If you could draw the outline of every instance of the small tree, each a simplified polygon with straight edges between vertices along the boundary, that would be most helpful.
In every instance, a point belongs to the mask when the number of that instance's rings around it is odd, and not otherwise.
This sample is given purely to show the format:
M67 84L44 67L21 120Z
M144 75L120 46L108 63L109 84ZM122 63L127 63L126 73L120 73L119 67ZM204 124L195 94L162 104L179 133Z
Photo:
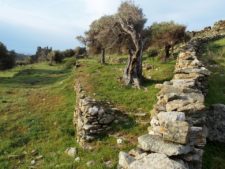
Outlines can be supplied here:
M99 19L94 21L90 26L90 30L85 33L86 37L85 40L86 38L87 45L89 49L89 51L91 51L94 53L101 53L100 58L100 60L101 64L105 64L105 50L114 44L117 37L111 35L115 34L115 29L113 29L115 26L115 20L114 16L110 15L108 16L104 16ZM84 41L83 38L80 37L81 40Z
M177 24L171 21L172 22L168 22L154 23L153 24L150 28L151 29L152 43L160 47L163 47L165 52L164 56L163 57L164 61L168 59L170 55L171 48L173 53L173 47L177 44L185 40L186 36L186 31L185 33L186 27L183 25Z

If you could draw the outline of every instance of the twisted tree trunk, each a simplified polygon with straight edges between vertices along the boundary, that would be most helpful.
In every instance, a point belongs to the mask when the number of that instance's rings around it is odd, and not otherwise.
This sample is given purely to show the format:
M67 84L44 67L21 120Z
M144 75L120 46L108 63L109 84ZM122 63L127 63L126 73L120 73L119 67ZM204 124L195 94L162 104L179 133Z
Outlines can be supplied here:
M136 87L140 88L142 81L142 52L142 48L140 48L133 52L130 49L129 54L129 56L127 66L125 68L123 78L125 85L134 85Z
M123 79L125 85L133 85L139 89L142 83L142 61L143 43L144 43L140 32L137 32L132 25L129 25L128 22L125 22L125 24L121 18L119 18L121 27L125 33L126 32L130 36L134 45L134 49L132 51L130 48L129 52L129 56L127 65L124 72Z
M101 64L105 64L105 48L102 48L101 54L100 61Z

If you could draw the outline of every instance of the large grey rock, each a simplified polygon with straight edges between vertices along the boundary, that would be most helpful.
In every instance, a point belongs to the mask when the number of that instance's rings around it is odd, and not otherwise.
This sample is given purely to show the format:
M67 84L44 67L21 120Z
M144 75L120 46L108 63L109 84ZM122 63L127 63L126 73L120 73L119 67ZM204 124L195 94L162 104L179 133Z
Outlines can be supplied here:
M216 104L211 106L207 114L207 120L208 134L208 138L212 141L217 141L225 143L225 105L223 104Z
M185 154L189 153L192 149L192 147L188 145L182 145L174 143L164 141L160 136L152 135L147 134L147 135L140 136L138 139L139 147L145 151L149 151L166 154L166 155L171 156Z
M157 153L153 153L139 160L137 160L131 163L128 169L188 169L188 168L181 160L177 161L170 159L166 156L167 155Z

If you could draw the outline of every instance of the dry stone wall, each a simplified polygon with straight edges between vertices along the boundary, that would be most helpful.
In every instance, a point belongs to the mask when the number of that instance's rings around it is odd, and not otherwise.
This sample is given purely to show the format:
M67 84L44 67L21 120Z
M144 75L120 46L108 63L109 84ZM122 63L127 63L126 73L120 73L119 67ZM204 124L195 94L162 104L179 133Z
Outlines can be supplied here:
M92 141L99 137L101 135L105 134L111 129L110 124L114 121L115 117L115 115L114 110L110 108L107 104L96 100L88 96L88 94L84 91L79 82L77 82L74 88L75 88L76 94L76 106L74 114L74 124L76 129L76 133L77 141L81 146L83 146L88 142Z
M151 120L151 125L148 129L148 134L138 137L138 147L136 150L132 150L128 153L120 152L119 157L119 168L126 169L157 169L161 168L166 169L202 169L202 163L203 149L206 143L207 132L206 121L206 108L204 104L205 95L207 92L207 79L210 73L198 59L197 56L203 44L222 37L225 35L215 35L208 37L191 39L193 40L186 44L183 50L178 56L175 68L175 74L172 80L155 86L160 89L160 91L157 96L158 101L152 111L153 116Z

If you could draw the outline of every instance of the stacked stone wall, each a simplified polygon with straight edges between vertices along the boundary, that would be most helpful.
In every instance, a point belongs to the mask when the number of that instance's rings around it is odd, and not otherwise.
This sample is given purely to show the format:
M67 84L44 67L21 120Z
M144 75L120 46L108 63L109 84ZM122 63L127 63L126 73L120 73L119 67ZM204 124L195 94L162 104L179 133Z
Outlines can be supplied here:
M105 103L98 101L97 101L89 96L88 95L81 86L82 85L78 82L77 82L74 88L76 93L76 105L74 115L74 123L76 131L77 142L82 146L84 146L86 142L87 143L96 139L100 136L105 134L111 129L110 124L114 121L115 117L115 115L114 111L110 106Z
M208 37L200 38L195 38L185 45L182 52L178 56L175 68L174 76L172 80L155 86L160 89L160 91L157 96L158 100L152 111L151 125L148 129L148 134L138 137L138 147L136 150L132 150L128 153L120 152L119 157L119 168L126 169L154 169L158 168L169 169L202 169L202 159L204 146L206 145L207 130L206 123L206 115L207 110L204 104L205 96L207 92L207 79L210 73L203 64L197 57L205 43L225 36L221 34Z

